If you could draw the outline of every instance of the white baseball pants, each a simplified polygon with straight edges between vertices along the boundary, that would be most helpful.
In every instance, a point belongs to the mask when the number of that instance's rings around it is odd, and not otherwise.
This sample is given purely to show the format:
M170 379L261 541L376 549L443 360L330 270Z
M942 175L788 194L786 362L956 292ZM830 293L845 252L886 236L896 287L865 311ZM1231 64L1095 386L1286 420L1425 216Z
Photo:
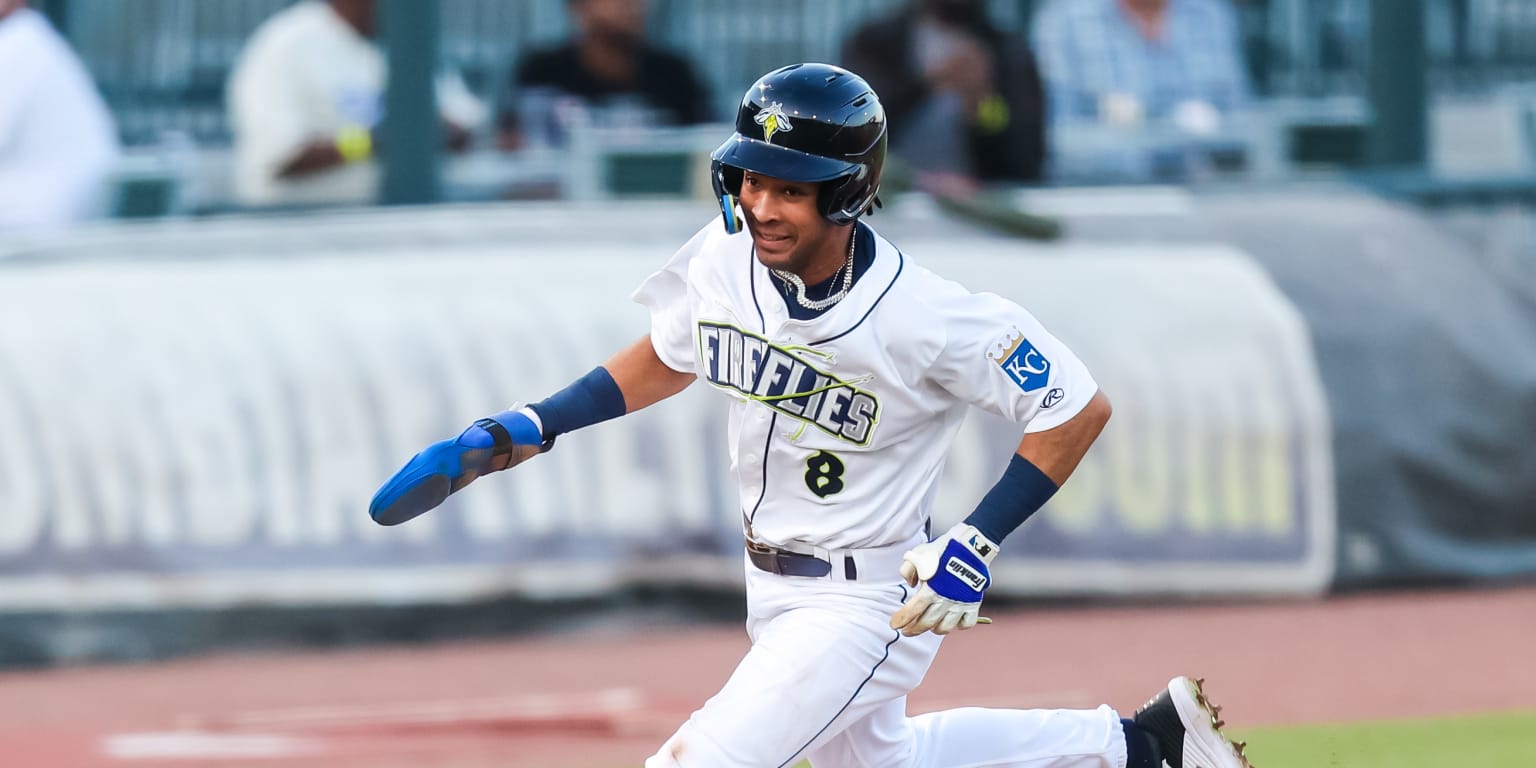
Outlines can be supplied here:
M719 693L707 701L645 764L646 768L790 768L806 758L816 768L1125 768L1126 748L1118 713L1104 705L1095 710L1021 710L966 708L906 717L906 695L921 682L943 639L930 633L910 639L889 628L889 617L904 601L908 590L896 575L904 547L865 551L857 572L877 577L867 581L844 581L837 567L831 577L815 578L771 575L747 563L748 629L753 645Z

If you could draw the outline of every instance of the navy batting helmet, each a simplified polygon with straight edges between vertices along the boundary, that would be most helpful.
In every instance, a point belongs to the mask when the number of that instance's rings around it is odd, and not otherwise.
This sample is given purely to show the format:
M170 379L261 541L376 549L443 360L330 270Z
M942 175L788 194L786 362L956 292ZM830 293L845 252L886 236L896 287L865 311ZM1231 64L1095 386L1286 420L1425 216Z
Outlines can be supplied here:
M887 135L885 113L874 91L861 77L847 70L827 64L807 63L785 67L764 75L746 91L737 114L735 133L712 153L712 180L730 232L740 231L741 224L735 213L735 196L739 194L744 170L788 181L821 183L818 203L822 216L839 226L854 221L874 204L886 153Z

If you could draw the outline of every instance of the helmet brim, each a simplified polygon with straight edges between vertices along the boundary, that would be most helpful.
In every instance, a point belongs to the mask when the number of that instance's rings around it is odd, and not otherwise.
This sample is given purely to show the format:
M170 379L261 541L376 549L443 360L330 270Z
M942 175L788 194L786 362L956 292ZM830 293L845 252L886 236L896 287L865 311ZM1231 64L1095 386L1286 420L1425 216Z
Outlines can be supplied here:
M735 134L712 153L711 158L718 163L774 178L797 182L825 182L855 173L859 170L860 164L815 155Z

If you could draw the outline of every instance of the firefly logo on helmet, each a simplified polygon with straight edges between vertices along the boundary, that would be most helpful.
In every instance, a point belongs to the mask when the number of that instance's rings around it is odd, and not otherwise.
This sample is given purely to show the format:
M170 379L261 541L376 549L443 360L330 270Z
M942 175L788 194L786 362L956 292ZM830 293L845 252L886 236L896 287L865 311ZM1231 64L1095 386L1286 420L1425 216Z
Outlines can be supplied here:
M771 143L773 135L780 132L787 133L793 131L793 126L780 103L774 103L762 109L754 118L754 121L763 127L764 141Z

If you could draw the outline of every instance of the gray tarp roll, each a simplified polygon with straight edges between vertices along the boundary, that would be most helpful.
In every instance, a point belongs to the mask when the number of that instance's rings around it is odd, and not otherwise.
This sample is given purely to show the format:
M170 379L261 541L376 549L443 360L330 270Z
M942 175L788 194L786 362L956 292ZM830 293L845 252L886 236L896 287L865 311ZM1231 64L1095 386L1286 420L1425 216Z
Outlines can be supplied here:
M1086 244L1211 243L1237 245L1267 270L1309 325L1333 424L1339 534L1337 584L1348 587L1429 579L1486 579L1536 575L1536 380L1536 254L1493 260L1412 208L1386 203L1360 191L1334 186L1289 187L1271 190L1247 186L1190 193L1167 189L1051 190L1024 194L1027 209L1063 217L1071 247L1059 249L1064 259ZM121 261L274 258L325 246L328 236L355 249L453 243L474 247L501 242L567 243L585 217L619 215L617 210L521 209L491 207L454 212L336 214L292 227L274 227L261 220L157 225L167 237L127 237L134 228L104 228L39 248L0 246L0 257L18 267L71 259ZM949 238L974 241L976 230L912 199L899 199L871 220L896 243ZM581 234L589 240L674 241L677 232L695 229L708 206L679 204L645 207L624 226L589 227ZM1059 247L1014 240L1020 252L1048 256ZM928 260L942 272L944 259L936 253Z
M1141 202L1077 206L1066 214L1069 239L1138 241L1213 240L1235 244L1257 259L1300 310L1310 327L1333 422L1339 522L1337 584L1343 587L1443 579L1500 579L1536 574L1536 279L1536 253L1526 254L1523 269L1488 259L1414 209L1341 188L1265 191L1245 188L1191 195L1169 191L1145 191Z

